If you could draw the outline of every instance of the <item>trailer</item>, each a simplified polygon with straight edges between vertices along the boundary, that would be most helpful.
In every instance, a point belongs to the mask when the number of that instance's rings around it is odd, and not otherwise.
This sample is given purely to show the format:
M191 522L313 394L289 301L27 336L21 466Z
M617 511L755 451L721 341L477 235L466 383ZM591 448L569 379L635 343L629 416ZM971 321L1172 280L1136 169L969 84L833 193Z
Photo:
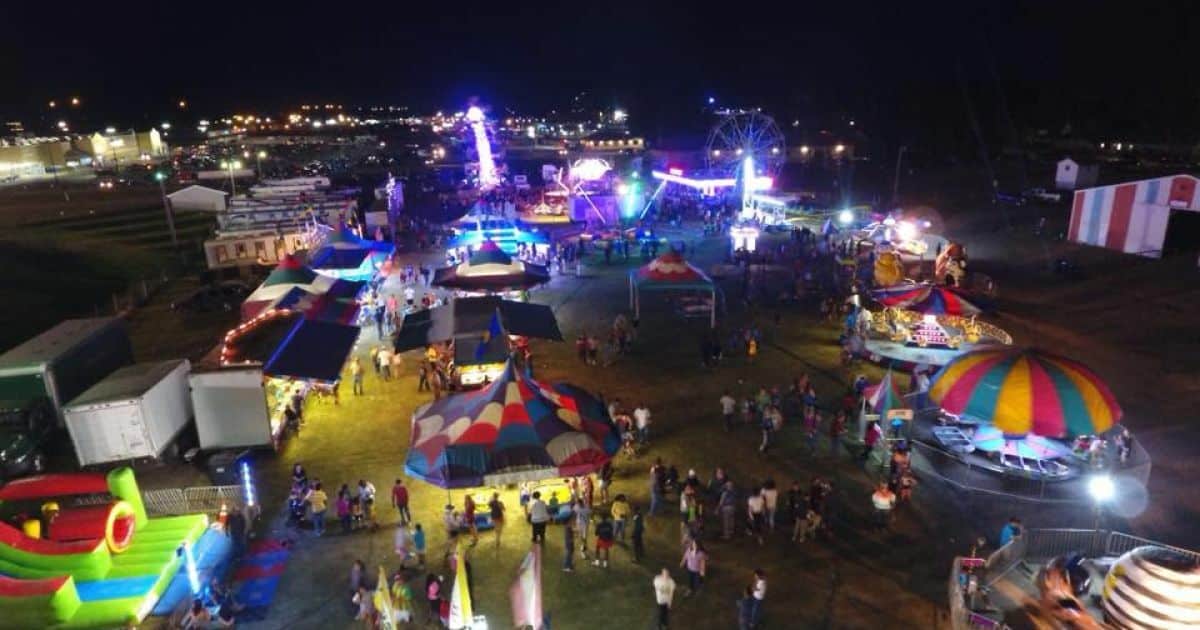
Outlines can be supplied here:
M275 439L262 370L259 366L225 368L193 373L189 376L190 394L194 410L200 449L205 451L251 447L274 446Z
M65 320L52 328L0 355L0 400L23 403L39 398L49 399L60 427L64 425L63 406L116 369L133 363L132 346L123 320L116 318L89 318Z
M188 388L189 363L185 358L160 362L135 364L117 370L63 407L65 420L81 466L139 459L157 459L163 455L192 417L192 406Z

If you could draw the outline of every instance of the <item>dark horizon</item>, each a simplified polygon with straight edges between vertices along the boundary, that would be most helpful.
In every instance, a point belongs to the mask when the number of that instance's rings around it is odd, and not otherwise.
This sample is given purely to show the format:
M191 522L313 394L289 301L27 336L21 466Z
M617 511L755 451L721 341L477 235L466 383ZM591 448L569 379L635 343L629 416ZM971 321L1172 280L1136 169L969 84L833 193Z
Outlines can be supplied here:
M179 121L240 111L273 113L308 102L336 102L346 105L405 105L417 112L459 108L475 97L499 112L540 113L569 106L573 96L585 90L596 107L624 107L642 133L672 132L714 96L720 105L761 107L781 120L796 118L816 128L856 120L865 134L895 142L920 142L946 134L969 134L963 85L986 133L1000 137L1037 129L1096 137L1125 134L1131 140L1196 141L1200 116L1200 78L1187 67L1187 38L1200 13L1194 5L1166 3L1135 7L1108 3L894 5L746 7L743 15L728 4L683 11L655 5L622 9L576 5L501 7L495 4L457 5L440 15L425 7L391 5L377 8L227 6L90 6L59 17L16 14L0 62L8 87L0 96L0 115L32 124L56 116L45 103L80 96L90 125L153 123L157 116L178 116ZM185 115L173 107L180 98L190 103Z

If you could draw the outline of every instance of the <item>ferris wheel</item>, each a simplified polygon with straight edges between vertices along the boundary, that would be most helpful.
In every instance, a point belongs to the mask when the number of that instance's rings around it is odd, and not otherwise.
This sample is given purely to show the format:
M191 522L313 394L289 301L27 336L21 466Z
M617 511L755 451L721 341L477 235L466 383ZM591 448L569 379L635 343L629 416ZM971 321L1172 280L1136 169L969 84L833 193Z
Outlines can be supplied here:
M758 175L776 176L785 162L786 152L784 136L773 118L756 110L739 110L728 113L710 130L705 149L706 162L710 171L726 176L739 176L746 157L750 157Z

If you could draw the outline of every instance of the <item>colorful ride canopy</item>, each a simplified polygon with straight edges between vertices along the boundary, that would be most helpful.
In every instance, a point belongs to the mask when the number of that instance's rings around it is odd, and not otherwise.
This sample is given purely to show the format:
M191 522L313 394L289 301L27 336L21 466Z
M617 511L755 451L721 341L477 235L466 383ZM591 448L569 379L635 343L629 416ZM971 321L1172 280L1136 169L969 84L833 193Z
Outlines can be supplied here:
M949 412L991 422L1007 436L1039 435L1049 437L1069 437L1104 433L1121 420L1122 410L1107 385L1092 371L1076 361L1035 349L989 347L966 353L952 360L932 378L930 397Z
M548 269L544 266L527 263L513 258L502 250L494 241L486 240L471 256L468 260L455 266L436 270L431 284L435 286L473 291L498 291L526 289L548 282L550 278Z
M444 398L417 410L413 417L411 441L405 465L406 473L443 488L459 488L510 483L584 474L598 470L615 455L620 445L619 434L603 403L583 390L567 384L546 385L524 376L510 361L499 378L482 389Z

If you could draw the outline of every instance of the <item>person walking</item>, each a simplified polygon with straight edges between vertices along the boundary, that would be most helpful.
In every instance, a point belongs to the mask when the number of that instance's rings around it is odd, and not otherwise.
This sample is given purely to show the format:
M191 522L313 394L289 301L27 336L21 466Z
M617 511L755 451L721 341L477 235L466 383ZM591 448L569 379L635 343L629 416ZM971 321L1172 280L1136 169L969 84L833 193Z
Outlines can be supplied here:
M379 371L381 378L385 381L390 381L392 377L391 369L392 361L392 352L385 347L384 347L379 350L376 358L379 365Z
M752 628L759 628L762 624L765 614L765 597L767 593L767 577L763 569L758 568L754 570L752 586L752 596L755 600L752 619Z
M586 501L579 500L572 502L571 506L576 533L579 539L582 558L586 561L588 558L588 538L589 528L591 520L592 510Z
M318 480L308 492L304 500L310 504L314 535L321 536L325 533L325 517L327 512L328 502L327 494L323 490L322 485Z
M397 510L401 523L408 524L412 519L409 507L409 495L408 490L401 479L397 478L391 492L391 500L393 507Z
M845 411L839 410L830 422L829 429L830 457L834 459L838 458L841 444L841 436L845 433L846 415Z
M778 502L778 490L773 479L768 478L764 484L761 493L764 499L765 511L765 519L768 531L772 533L775 531Z
M540 492L535 491L532 496L532 499L529 505L529 517L532 530L532 542L537 543L544 543L546 526L550 518L549 512L545 502L542 501Z
M596 556L594 564L607 569L610 557L610 551L614 541L614 527L607 514L601 513L599 522L595 525L596 549Z
M352 391L353 395L363 395L363 369L360 361L358 357L354 357L351 362L350 367L350 371L352 378Z
M644 445L648 443L649 434L649 430L651 422L651 411L643 404L639 404L635 409L633 413L639 444Z
M660 573L653 580L653 584L658 612L657 627L660 630L666 630L669 626L669 616L675 590L676 584L671 576L668 568L663 567Z
M631 512L630 506L624 494L618 494L615 498L610 509L610 513L613 519L614 539L624 541L626 522Z
M505 521L505 507L499 496L498 492L494 492L492 497L488 504L490 517L495 534L495 538L496 548L499 548Z
M701 543L695 539L691 539L684 553L679 566L687 571L689 579L689 586L683 597L689 597L698 591L702 585L706 572L708 556Z
M754 618L757 601L753 596L753 586L747 586L744 590L742 596L737 602L737 612L738 630L753 630L754 624Z
M470 544L473 548L478 542L478 532L476 518L476 504L472 496L469 493L464 496L464 513L463 517L464 525L471 535L471 542Z
M572 523L567 523L563 525L564 537L564 547L563 572L573 572L573 562L575 539L576 529Z
M734 417L737 405L736 399L732 397L729 390L725 390L719 400L721 408L725 430L728 432L732 430L734 423Z
M337 515L341 524L342 531L343 535L351 532L351 510L349 492L344 485L339 491L335 502Z
M755 488L747 498L747 503L748 525L747 532L751 535L755 536L760 546L764 544L763 533L765 526L765 517L766 503L760 488Z
M876 489L871 498L875 515L876 527L884 529L890 528L892 512L896 502L896 496L888 487L887 482L881 482L877 484Z
M860 458L864 462L868 461L869 457L882 436L882 431L877 421L873 421L868 424L864 434L864 447Z
M422 362L418 369L418 392L426 391L430 391L429 372L430 368L426 362Z
M659 461L651 467L649 480L650 486L650 498L649 515L656 515L659 505L663 502L665 471Z
M631 540L633 548L634 562L640 562L645 555L644 540L644 521L640 506L634 506L631 521Z
M720 515L722 526L722 540L730 540L733 536L735 524L735 516L737 504L737 499L734 487L732 481L725 481L718 500L718 511Z
M426 553L426 539L424 531L420 523L415 523L412 535L413 547L417 556L419 568L423 569L425 567Z

